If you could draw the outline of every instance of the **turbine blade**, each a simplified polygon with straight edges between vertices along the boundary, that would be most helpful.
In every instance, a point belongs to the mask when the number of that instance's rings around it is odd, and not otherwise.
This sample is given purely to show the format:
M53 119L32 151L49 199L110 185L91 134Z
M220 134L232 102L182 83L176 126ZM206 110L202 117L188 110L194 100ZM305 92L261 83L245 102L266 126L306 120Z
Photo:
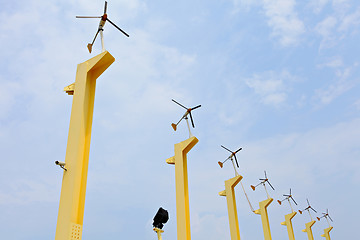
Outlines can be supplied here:
M236 152L235 150L235 154L241 150L243 149L241 148L239 148Z
M221 146L221 147L232 153L232 151L222 145Z
M267 175L265 170L264 169L265 177L267 180Z
M309 207L310 205L308 198L307 200L306 198L308 205Z
M200 105L197 106L190 109L193 110L198 108L202 106Z
M239 169L239 165L237 160L236 155L234 155L236 164Z
M107 1L105 1L104 12L104 14L106 14L107 8Z
M172 101L179 105L187 110L189 108L187 108L173 99L172 100Z
M333 221L329 215L328 214L329 219L333 222Z
M292 192L290 187L290 194L291 196L291 192Z
M124 31L116 25L108 18L106 20L108 21L115 27L125 35L128 37L130 36Z
M291 198L296 205L297 205L297 204L293 197L291 195L290 199Z
M192 116L191 112L189 112L190 117L193 128L195 128Z
M310 207L316 214L317 212L314 208Z
M76 18L101 18L101 16L76 16Z
M275 189L274 188L268 180L267 182L274 191Z

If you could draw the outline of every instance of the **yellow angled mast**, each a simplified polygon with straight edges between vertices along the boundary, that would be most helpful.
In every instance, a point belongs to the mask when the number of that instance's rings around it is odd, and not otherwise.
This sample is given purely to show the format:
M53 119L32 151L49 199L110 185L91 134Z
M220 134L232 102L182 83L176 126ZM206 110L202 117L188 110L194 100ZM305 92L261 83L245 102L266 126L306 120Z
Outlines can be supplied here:
M228 211L229 223L231 238L231 240L240 240L240 233L238 219L236 203L234 187L241 181L242 177L241 175L236 176L236 177L229 179L225 181L225 190L220 192L219 195L222 196L226 196L227 202Z
M260 215L261 215L261 219L263 228L264 239L267 240L272 240L271 234L269 221L267 209L270 204L271 204L273 200L274 199L270 197L267 191L265 184L268 183L269 186L274 190L275 190L271 184L270 183L268 178L267 177L266 171L264 171L265 175L265 178L261 179L260 178L261 182L255 186L251 185L251 187L255 192L256 187L260 185L263 185L267 195L267 199L263 201L259 202L259 209L255 210L254 213Z
M225 190L220 192L219 193L220 196L226 196L227 202L228 214L231 240L240 240L240 234L238 218L236 202L235 196L235 192L234 190L237 184L241 181L243 177L237 172L234 161L236 162L236 165L239 169L239 165L235 154L242 150L242 148L239 148L239 149L235 151L231 151L231 150L222 145L221 146L221 147L231 153L229 157L222 162L219 161L218 163L221 168L223 168L224 163L229 160L232 162L232 165L234 169L235 175L236 176L232 178L225 181ZM247 196L245 192L244 190L245 195Z
M172 123L171 125L175 132L179 123L185 118L189 132L189 138L179 143L175 144L174 149L175 155L165 160L169 164L175 165L175 174L176 196L176 206L177 228L177 240L191 240L190 221L189 195L188 184L187 157L187 153L198 143L198 139L192 135L189 124L188 120L188 116L190 117L191 121L193 127L195 127L192 116L191 111L202 106L198 105L192 108L188 108L184 106L178 102L172 99L173 103L174 102L185 109L186 111L177 123Z
M291 189L290 187L290 192L289 194L285 194L282 196L286 197L282 200L278 200L278 203L281 205L283 201L287 200L290 206L292 212L286 215L285 216L285 221L280 223L283 225L287 227L288 234L289 240L295 240L294 232L292 222L292 218L294 218L297 213L293 210L290 200L291 199L297 206L297 204L292 195Z
M57 162L57 164L64 168L59 208L55 240L67 240L72 239L81 240L82 233L85 202L86 187L90 146L91 132L95 94L96 80L116 59L108 52L106 51L78 65L75 82L64 89L69 95L73 95L73 99L68 138L65 161L65 163Z
M305 229L302 230L302 232L306 232L308 237L308 240L314 240L313 234L312 232L312 228L316 221L314 220L313 219L311 215L310 210L313 210L315 213L316 211L310 204L308 198L307 201L308 206L303 210L299 210L300 215L301 214L306 210L309 214L311 221L305 224Z

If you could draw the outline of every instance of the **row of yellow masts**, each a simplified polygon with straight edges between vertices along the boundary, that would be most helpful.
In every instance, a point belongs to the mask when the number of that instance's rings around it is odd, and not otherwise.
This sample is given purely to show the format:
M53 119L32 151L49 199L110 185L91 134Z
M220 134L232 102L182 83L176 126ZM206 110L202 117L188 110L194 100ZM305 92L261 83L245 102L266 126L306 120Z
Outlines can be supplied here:
M56 232L55 240L81 240L83 223L88 166L92 123L95 92L96 80L116 59L108 52L106 51L78 65L75 82L64 89L69 95L73 95L73 99L66 153L63 176ZM187 154L197 143L198 139L193 136L188 139L179 143L175 144L175 152L174 156L166 160L166 163L175 165L176 199L177 240L191 240L190 227L189 194L188 187ZM236 205L234 188L241 180L243 176L237 175L238 176L225 181L225 190L219 193L222 196L226 196L228 209L231 240L240 240L240 233ZM259 203L259 209L253 212L261 216L265 240L271 240L270 226L267 212L267 208L273 199L269 198ZM294 238L291 221L296 213L291 213L285 216L285 220L282 224L287 226L290 240ZM305 232L307 232L309 240L313 239L311 228L316 221L312 221L306 224ZM325 228L323 237L330 240L329 233L333 227ZM156 230L160 240L162 230Z
M195 137L190 137L190 138L182 142L175 144L175 155L165 161L169 164L175 164L176 198L177 232L177 240L191 240L190 229L190 221L189 202L188 187L187 164L187 154L195 145L199 140ZM225 190L219 193L220 196L226 196L227 202L229 221L231 240L240 240L240 235L235 194L235 186L244 178L240 175L235 176L235 177L225 181ZM267 208L273 201L272 197L265 200L259 203L259 209L253 211L254 213L260 215L262 223L265 240L271 240L271 234ZM285 225L287 228L289 240L295 240L293 227L291 220L296 215L296 211L286 215L285 216L285 221L280 224ZM305 224L305 228L302 232L306 232L309 240L314 240L313 234L311 229L315 222L316 221L311 221ZM329 228L324 229L324 234L320 236L327 238L325 240L330 240L329 232L334 228L330 226Z

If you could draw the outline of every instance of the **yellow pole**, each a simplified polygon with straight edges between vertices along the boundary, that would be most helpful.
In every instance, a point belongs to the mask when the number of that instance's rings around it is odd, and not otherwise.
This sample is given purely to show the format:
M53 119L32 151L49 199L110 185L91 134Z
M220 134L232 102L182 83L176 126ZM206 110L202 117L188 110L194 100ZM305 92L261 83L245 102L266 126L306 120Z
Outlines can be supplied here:
M312 234L312 229L311 229L313 225L314 225L316 221L314 220L311 221L305 224L305 226L306 228L302 230L302 231L307 233L308 239L309 240L314 240L313 233Z
M188 183L187 160L187 153L197 144L198 140L196 137L191 137L186 140L179 143L175 144L175 155L172 157L165 160L169 164L175 164L175 175L176 193L177 233L177 240L191 240L190 229L190 213L189 206Z
M240 240L240 235L238 219L234 188L240 182L243 177L239 175L235 177L225 181L225 190L219 193L220 196L226 196L228 209L229 223L231 236L231 240Z
M281 225L285 225L287 228L289 240L295 240L294 232L292 224L292 219L297 213L295 212L291 212L293 213L288 213L290 214L285 215L285 222L282 222Z
M106 51L78 65L77 70L75 83L70 85L64 89L69 95L73 95L73 99L68 138L65 161L67 171L64 171L63 176L60 200L55 240L73 240L71 239L81 240L82 234L86 187L90 145L91 131L95 93L96 79L116 60L110 53Z
M154 228L153 230L157 233L158 240L162 240L162 238L161 233L165 232L163 230L158 228Z
M273 200L272 198L268 198L268 199L263 201L259 203L259 209L254 211L255 214L257 214L261 215L262 225L263 225L264 239L267 240L272 240L271 235L269 221L268 217L267 208Z
M326 239L327 240L331 240L330 235L330 231L334 228L331 226L328 228L324 229L324 234L321 235L321 237L325 237Z

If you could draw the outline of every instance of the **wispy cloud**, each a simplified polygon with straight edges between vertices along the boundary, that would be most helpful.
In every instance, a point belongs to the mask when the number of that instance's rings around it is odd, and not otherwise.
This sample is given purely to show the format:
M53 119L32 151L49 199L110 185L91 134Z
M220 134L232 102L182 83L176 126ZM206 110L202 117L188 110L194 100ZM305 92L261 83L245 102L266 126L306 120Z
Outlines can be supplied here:
M357 110L360 110L360 100L359 98L356 102L355 100L354 106L355 106Z
M343 69L338 69L336 72L336 76L337 80L336 81L325 88L316 90L316 94L315 98L319 100L321 104L325 104L325 105L330 103L336 98L340 96L349 90L357 84L353 81L349 80L351 76L353 69L357 67L358 65L356 62L353 66L347 67Z
M242 8L248 10L255 6L258 7L262 7L268 20L267 22L268 26L272 28L272 36L279 39L281 45L287 47L297 45L300 41L302 36L305 32L305 28L304 23L300 20L296 11L295 10L296 0L264 0L260 1L248 0L233 0L234 9L236 9L232 12L237 13L241 7Z
M352 0L332 0L332 6L335 12L336 12L341 15L345 13L351 9L351 5L350 1Z
M313 9L314 13L316 13L317 14L321 12L326 5L327 4L331 1L329 0L312 0L314 1L310 1L309 6Z
M322 42L321 40L319 49L327 48L331 47L336 43L336 39L335 28L338 21L337 20L334 16L329 16L320 22L316 25L315 30L318 34L322 36Z
M342 32L346 32L350 30L351 28L355 31L360 31L356 28L359 24L360 26L360 7L359 7L352 13L345 16L342 20L338 29L338 30Z
M244 10L248 11L250 10L252 6L261 4L258 1L254 0L232 0L234 6L233 13L236 13L240 11L240 9L246 9Z
M284 46L290 46L298 44L300 42L301 36L305 31L305 27L302 21L298 17L295 8L296 3L295 0L263 0L263 6L265 13L268 18L268 24L272 29L272 36L280 38L280 43Z
M283 72L277 73L273 71L270 71L259 74L255 74L250 78L246 78L245 82L247 86L254 90L255 94L261 97L261 102L266 105L278 106L282 104L286 101L289 89L286 84L286 82L293 81L297 78L293 76L288 72L284 70Z
M321 64L318 64L317 67L320 68L326 67L333 68L338 68L342 66L343 66L343 61L342 57L338 56L336 56Z
M329 15L319 22L314 28L315 32L321 36L322 40L320 44L320 50L327 48L330 48L336 45L341 43L344 38L349 35L359 32L358 27L360 24L360 7L354 9L349 7L348 1L333 1L333 14Z

